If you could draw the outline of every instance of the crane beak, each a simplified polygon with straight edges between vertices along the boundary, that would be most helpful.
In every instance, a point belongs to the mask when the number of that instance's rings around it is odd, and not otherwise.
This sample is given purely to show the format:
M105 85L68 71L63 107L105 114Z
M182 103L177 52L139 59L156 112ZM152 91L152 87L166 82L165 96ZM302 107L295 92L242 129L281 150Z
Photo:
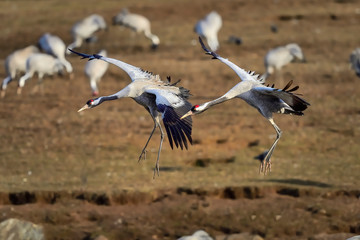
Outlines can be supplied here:
M80 109L77 111L80 112L84 110L89 109L90 108L87 104L85 105Z
M181 120L189 116L193 115L193 113L190 109L190 111L183 115L180 119Z

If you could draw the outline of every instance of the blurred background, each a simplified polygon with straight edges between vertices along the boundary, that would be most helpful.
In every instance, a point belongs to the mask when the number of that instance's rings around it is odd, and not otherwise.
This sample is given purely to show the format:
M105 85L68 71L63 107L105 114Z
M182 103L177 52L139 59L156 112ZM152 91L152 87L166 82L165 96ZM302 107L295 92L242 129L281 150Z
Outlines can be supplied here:
M235 99L214 107L203 114L193 117L193 144L188 150L172 149L165 138L160 159L160 177L152 178L160 137L157 129L148 147L147 160L138 162L139 155L153 127L153 122L149 114L131 99L106 102L97 108L80 113L76 112L94 95L104 96L117 92L130 83L130 77L124 71L111 64L105 70L95 94L85 73L87 61L73 54L65 54L61 57L71 64L72 71L63 67L61 77L55 71L52 77L45 75L40 85L37 74L27 80L19 95L18 81L25 73L19 73L6 87L6 92L0 100L0 214L0 220L16 217L44 226L46 239L93 239L100 234L110 239L176 239L202 228L213 237L247 232L268 239L316 239L321 234L347 233L349 237L360 233L359 175L360 169L360 102L358 84L360 80L350 62L350 55L359 46L360 1L355 0L303 1L255 1L175 0L105 1L81 0L23 1L0 1L0 77L6 80L6 59L17 50L33 45L38 46L39 40L46 32L58 36L67 47L74 42L73 26L92 14L100 15L106 24L106 29L101 27L86 37L74 49L82 53L93 54L105 49L108 56L157 74L164 80L169 76L191 92L190 102L194 105L209 101L222 95L241 80L229 67L205 54L198 41L199 32L194 31L198 22L214 10L221 18L221 23L216 32L218 43L217 53L246 70L254 71L261 75L266 73L265 57L272 49L292 43L299 45L307 62L298 61L286 64L267 77L266 83L282 89L290 79L300 87L297 92L311 104L303 116L275 115L275 122L284 131L272 158L272 171L269 175L258 174L259 160L254 159L270 147L276 136L274 129L257 111L241 100ZM146 17L151 24L151 37L123 25L113 25L114 17L123 10Z

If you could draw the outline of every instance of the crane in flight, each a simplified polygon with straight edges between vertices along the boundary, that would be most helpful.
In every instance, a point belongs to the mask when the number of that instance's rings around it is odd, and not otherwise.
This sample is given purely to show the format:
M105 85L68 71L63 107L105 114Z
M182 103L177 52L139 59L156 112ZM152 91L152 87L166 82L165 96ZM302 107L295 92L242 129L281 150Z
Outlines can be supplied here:
M179 82L170 83L170 76L167 82L162 81L159 76L116 59L101 56L96 54L92 55L83 54L69 49L72 52L90 60L98 59L115 65L125 71L130 77L132 82L117 93L107 96L103 96L93 99L88 100L86 103L78 112L95 107L106 101L110 101L127 97L134 99L139 104L143 106L150 114L154 122L154 127L139 157L139 161L146 158L146 148L156 128L160 128L161 138L157 158L154 171L154 178L156 173L159 177L159 159L164 136L160 121L162 119L164 125L168 136L170 146L173 150L173 141L177 148L184 148L188 149L188 142L192 145L192 118L188 117L180 119L180 117L190 110L192 105L187 100L190 95L189 90L175 85Z
M263 160L261 160L259 171L265 174L271 170L271 163L270 158L281 136L282 132L280 128L275 123L273 117L273 113L292 114L302 116L303 112L310 104L293 92L300 88L296 86L290 89L292 82L291 80L283 89L277 89L272 86L264 86L264 79L260 77L253 72L247 72L227 59L223 58L216 53L207 49L202 41L201 37L199 37L200 43L205 52L213 57L213 59L217 59L229 66L239 76L242 81L240 82L222 96L214 100L198 105L194 105L191 110L182 116L181 119L188 117L192 115L201 113L213 106L234 98L238 98L242 99L250 105L258 110L271 124L274 128L277 134L275 141L267 152Z

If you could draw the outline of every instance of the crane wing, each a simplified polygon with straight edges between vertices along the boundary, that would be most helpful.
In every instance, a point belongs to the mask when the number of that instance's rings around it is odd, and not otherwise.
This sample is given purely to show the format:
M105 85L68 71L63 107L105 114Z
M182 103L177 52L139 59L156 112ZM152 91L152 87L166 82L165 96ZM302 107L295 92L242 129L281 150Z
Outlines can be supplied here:
M256 87L251 90L261 94L266 95L272 96L282 100L284 102L291 107L294 111L299 112L304 111L310 104L306 101L295 94L293 92L297 90L299 86L296 86L291 89L287 89L291 86L292 82L291 80L283 89L279 89L268 87L263 86L261 87Z
M126 63L116 59L112 58L105 57L97 54L90 55L77 52L71 49L68 49L72 52L82 57L82 59L87 58L90 60L88 61L95 59L99 59L117 66L126 72L130 77L132 81L134 81L138 79L142 79L147 78L145 79L150 79L154 76L149 72L145 71L140 68Z
M192 106L189 102L178 95L170 91L163 89L150 89L145 92L147 92L156 95L156 104L159 112L161 112L163 121L167 134L171 148L173 148L173 141L178 149L179 145L181 149L185 148L188 149L188 140L192 145L192 139L191 135L192 131L192 121L191 116L180 120L181 116L182 116L190 110Z
M206 54L213 56L213 59L217 59L219 60L228 66L239 76L242 81L256 81L262 83L264 83L265 80L257 75L253 72L248 72L238 66L227 59L224 58L220 56L216 53L207 49L202 40L201 37L199 37L199 41Z

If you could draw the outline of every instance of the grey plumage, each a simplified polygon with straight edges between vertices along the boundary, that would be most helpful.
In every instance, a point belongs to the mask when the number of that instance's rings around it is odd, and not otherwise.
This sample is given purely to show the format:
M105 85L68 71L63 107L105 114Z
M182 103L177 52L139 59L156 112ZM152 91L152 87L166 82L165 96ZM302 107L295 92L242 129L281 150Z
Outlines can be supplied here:
M191 136L192 130L192 123L191 116L181 120L180 117L187 112L191 108L191 104L186 100L189 96L189 92L186 88L179 87L171 83L169 76L167 82L161 81L159 75L155 75L151 73L116 59L104 57L96 54L90 55L80 53L70 50L72 52L90 60L95 59L99 59L117 66L125 71L133 81L120 91L114 94L89 100L84 107L79 110L79 112L83 110L95 107L106 101L114 100L126 97L130 97L145 108L149 112L153 119L154 123L153 129L140 155L139 160L146 157L146 148L156 128L160 128L161 137L156 164L154 171L154 177L156 172L159 174L159 159L164 136L160 121L162 119L166 130L171 148L175 146L178 148L188 148L188 142L192 145L192 140Z
M74 24L71 30L72 38L73 36L73 42L66 48L71 49L81 47L84 41L89 42L93 42L96 38L95 33L100 30L104 30L108 28L105 21L103 17L97 14L93 14L79 21ZM67 54L70 54L70 51L66 51Z
M7 75L7 76L3 81L1 87L1 98L5 97L7 86L11 81L15 79L16 75L20 73L24 74L26 71L26 64L27 60L31 55L35 53L39 53L39 49L35 46L31 45L29 46L15 51L6 58L5 63L5 67Z
M350 58L350 62L351 66L354 70L357 76L360 77L360 48L357 48L351 53Z
M186 117L203 112L212 106L234 98L238 98L242 99L250 105L258 110L272 125L276 131L277 137L275 141L270 148L261 163L259 170L265 172L270 171L271 165L270 158L281 136L281 130L275 123L273 119L273 113L303 115L303 112L310 104L306 101L294 93L298 88L298 86L291 88L292 82L291 80L283 89L279 89L264 85L264 79L260 77L253 72L247 72L230 61L221 57L217 54L207 49L200 38L198 38L205 52L210 55L215 59L217 59L229 66L239 76L242 81L237 84L224 95L214 100L204 103L200 105L196 105L187 113L182 117Z
M291 43L284 46L277 47L268 51L264 58L264 63L266 71L264 78L267 78L276 71L280 72L281 69L286 65L296 60L303 62L306 62L306 59L304 55L302 50L299 45L294 43Z
M159 37L151 32L151 25L149 20L145 17L141 15L132 13L129 12L128 9L124 8L120 13L113 17L113 24L116 25L121 25L130 29L137 33L144 33L145 37L151 40L153 49L156 49L160 43L160 41Z

